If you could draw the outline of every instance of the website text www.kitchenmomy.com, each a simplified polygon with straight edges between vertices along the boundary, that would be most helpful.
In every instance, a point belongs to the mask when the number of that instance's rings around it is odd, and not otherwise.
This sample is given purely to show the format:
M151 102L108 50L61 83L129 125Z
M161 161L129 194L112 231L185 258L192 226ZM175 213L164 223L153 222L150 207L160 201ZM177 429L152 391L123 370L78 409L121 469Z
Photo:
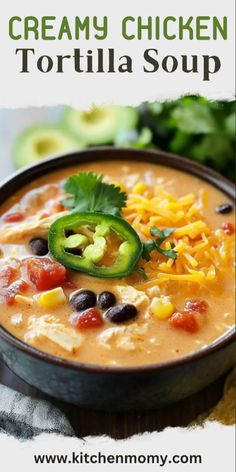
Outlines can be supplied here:
M164 467L168 464L184 464L188 465L197 464L202 464L203 460L202 455L198 454L176 454L172 455L166 454L104 454L100 452L91 454L82 452L77 453L73 452L72 454L41 454L33 455L34 464L63 464L78 464L82 465L91 464L97 465L98 464L119 464L142 465L140 464L148 465L155 464L160 467Z

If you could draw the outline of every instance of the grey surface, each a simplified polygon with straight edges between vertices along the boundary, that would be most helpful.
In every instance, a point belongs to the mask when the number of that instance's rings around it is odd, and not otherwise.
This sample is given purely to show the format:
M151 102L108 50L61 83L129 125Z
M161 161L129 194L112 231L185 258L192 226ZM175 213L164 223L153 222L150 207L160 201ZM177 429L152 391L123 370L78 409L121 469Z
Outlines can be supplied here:
M58 120L60 112L60 107L55 107L47 108L43 107L41 108L11 109L11 110L4 109L0 110L0 180L14 172L14 166L12 160L12 151L15 140L20 133L26 128L32 125L47 122L56 123Z

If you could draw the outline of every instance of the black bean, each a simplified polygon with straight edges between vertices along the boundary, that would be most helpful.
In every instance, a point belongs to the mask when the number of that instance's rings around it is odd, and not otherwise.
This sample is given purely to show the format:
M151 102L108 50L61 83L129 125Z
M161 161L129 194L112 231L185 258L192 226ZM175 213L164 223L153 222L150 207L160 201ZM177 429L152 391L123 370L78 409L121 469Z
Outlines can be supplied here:
M116 303L116 299L115 295L111 292L107 291L105 291L101 293L100 294L98 297L98 307L105 310L115 305Z
M48 248L48 242L46 239L40 238L35 238L30 241L30 243L29 243L33 254L37 256L44 256L47 254L48 254L49 249Z
M75 310L78 311L82 311L95 306L96 304L96 294L93 292L89 290L80 290L73 294L70 299L70 303Z
M217 212L215 213L226 214L231 213L233 210L233 205L229 203L225 203L223 204L222 204L216 207L215 211Z
M105 314L106 319L114 323L121 323L137 316L137 310L135 306L131 304L121 304L113 307L108 310Z

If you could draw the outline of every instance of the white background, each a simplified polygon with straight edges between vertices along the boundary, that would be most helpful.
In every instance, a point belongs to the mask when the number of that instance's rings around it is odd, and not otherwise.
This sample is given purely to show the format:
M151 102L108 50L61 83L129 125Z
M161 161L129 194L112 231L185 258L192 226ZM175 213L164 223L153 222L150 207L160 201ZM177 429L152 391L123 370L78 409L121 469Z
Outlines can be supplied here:
M28 0L8 0L1 5L0 26L0 50L1 72L0 107L10 107L36 105L70 104L79 108L86 108L92 104L111 102L126 104L137 104L144 100L165 99L188 93L200 93L211 98L232 98L234 87L234 53L234 0L222 2L211 0L199 0L195 2L187 0L148 0L142 1L130 0L116 2L108 0L90 0L61 2L57 0L42 0L35 2ZM225 42L221 37L216 41L175 41L162 40L124 41L121 34L121 19L129 15L136 16L140 15L145 19L148 15L164 17L170 15L177 17L181 15L185 17L203 15L223 17L227 15L229 38ZM35 49L39 55L72 54L75 47L79 47L86 52L88 48L95 50L99 47L108 48L115 48L117 55L129 54L133 57L134 74L79 74L74 72L69 62L64 74L49 73L44 75L34 68L30 74L19 74L20 58L15 55L15 48L30 47ZM65 15L72 20L76 15L82 17L88 15L101 17L105 15L109 16L109 38L104 41L52 41L14 41L8 38L8 22L10 17L16 15L23 17L29 15L39 16L54 15L59 19ZM203 54L218 55L222 62L221 70L208 82L202 82L202 74L187 74L180 71L170 74L160 70L156 73L147 74L142 71L143 62L142 53L146 48L157 48L161 57L171 54L178 57L182 54L198 54L200 59Z
M12 438L0 437L0 465L4 465L3 470L11 472L15 469L26 472L54 471L69 472L77 471L90 472L119 472L156 472L160 471L167 472L234 472L235 468L234 450L235 436L233 426L223 426L217 423L208 423L207 427L200 427L190 430L183 428L169 428L160 433L148 433L130 438L123 441L115 441L106 437L78 439L67 438L51 435L43 435L32 441L20 442ZM175 454L202 454L202 463L194 465L186 464L171 464L167 461L165 466L161 467L157 464L136 464L132 465L118 464L95 464L81 465L77 464L57 465L39 465L34 463L33 454L70 454L74 451L77 455L80 451L84 453L95 454L100 451L104 454L134 454L138 455L149 454L166 454L170 457Z

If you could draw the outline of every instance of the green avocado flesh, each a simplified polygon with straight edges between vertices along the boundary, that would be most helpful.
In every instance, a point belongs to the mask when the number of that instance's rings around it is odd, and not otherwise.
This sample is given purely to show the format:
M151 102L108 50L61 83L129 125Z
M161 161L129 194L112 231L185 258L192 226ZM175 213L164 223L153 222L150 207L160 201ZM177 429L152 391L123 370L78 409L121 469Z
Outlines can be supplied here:
M138 120L138 113L137 109L130 107L124 107L112 105L108 106L94 108L90 111L84 112L69 108L66 109L62 117L62 125L67 129L78 139L85 145L99 145L112 143L115 139L118 133L121 129L131 130L136 128Z
M17 169L34 163L42 159L55 155L80 149L82 146L76 138L72 136L66 131L65 131L58 126L52 125L37 125L39 126L34 126L28 129L19 136L15 143L13 154L14 162Z

